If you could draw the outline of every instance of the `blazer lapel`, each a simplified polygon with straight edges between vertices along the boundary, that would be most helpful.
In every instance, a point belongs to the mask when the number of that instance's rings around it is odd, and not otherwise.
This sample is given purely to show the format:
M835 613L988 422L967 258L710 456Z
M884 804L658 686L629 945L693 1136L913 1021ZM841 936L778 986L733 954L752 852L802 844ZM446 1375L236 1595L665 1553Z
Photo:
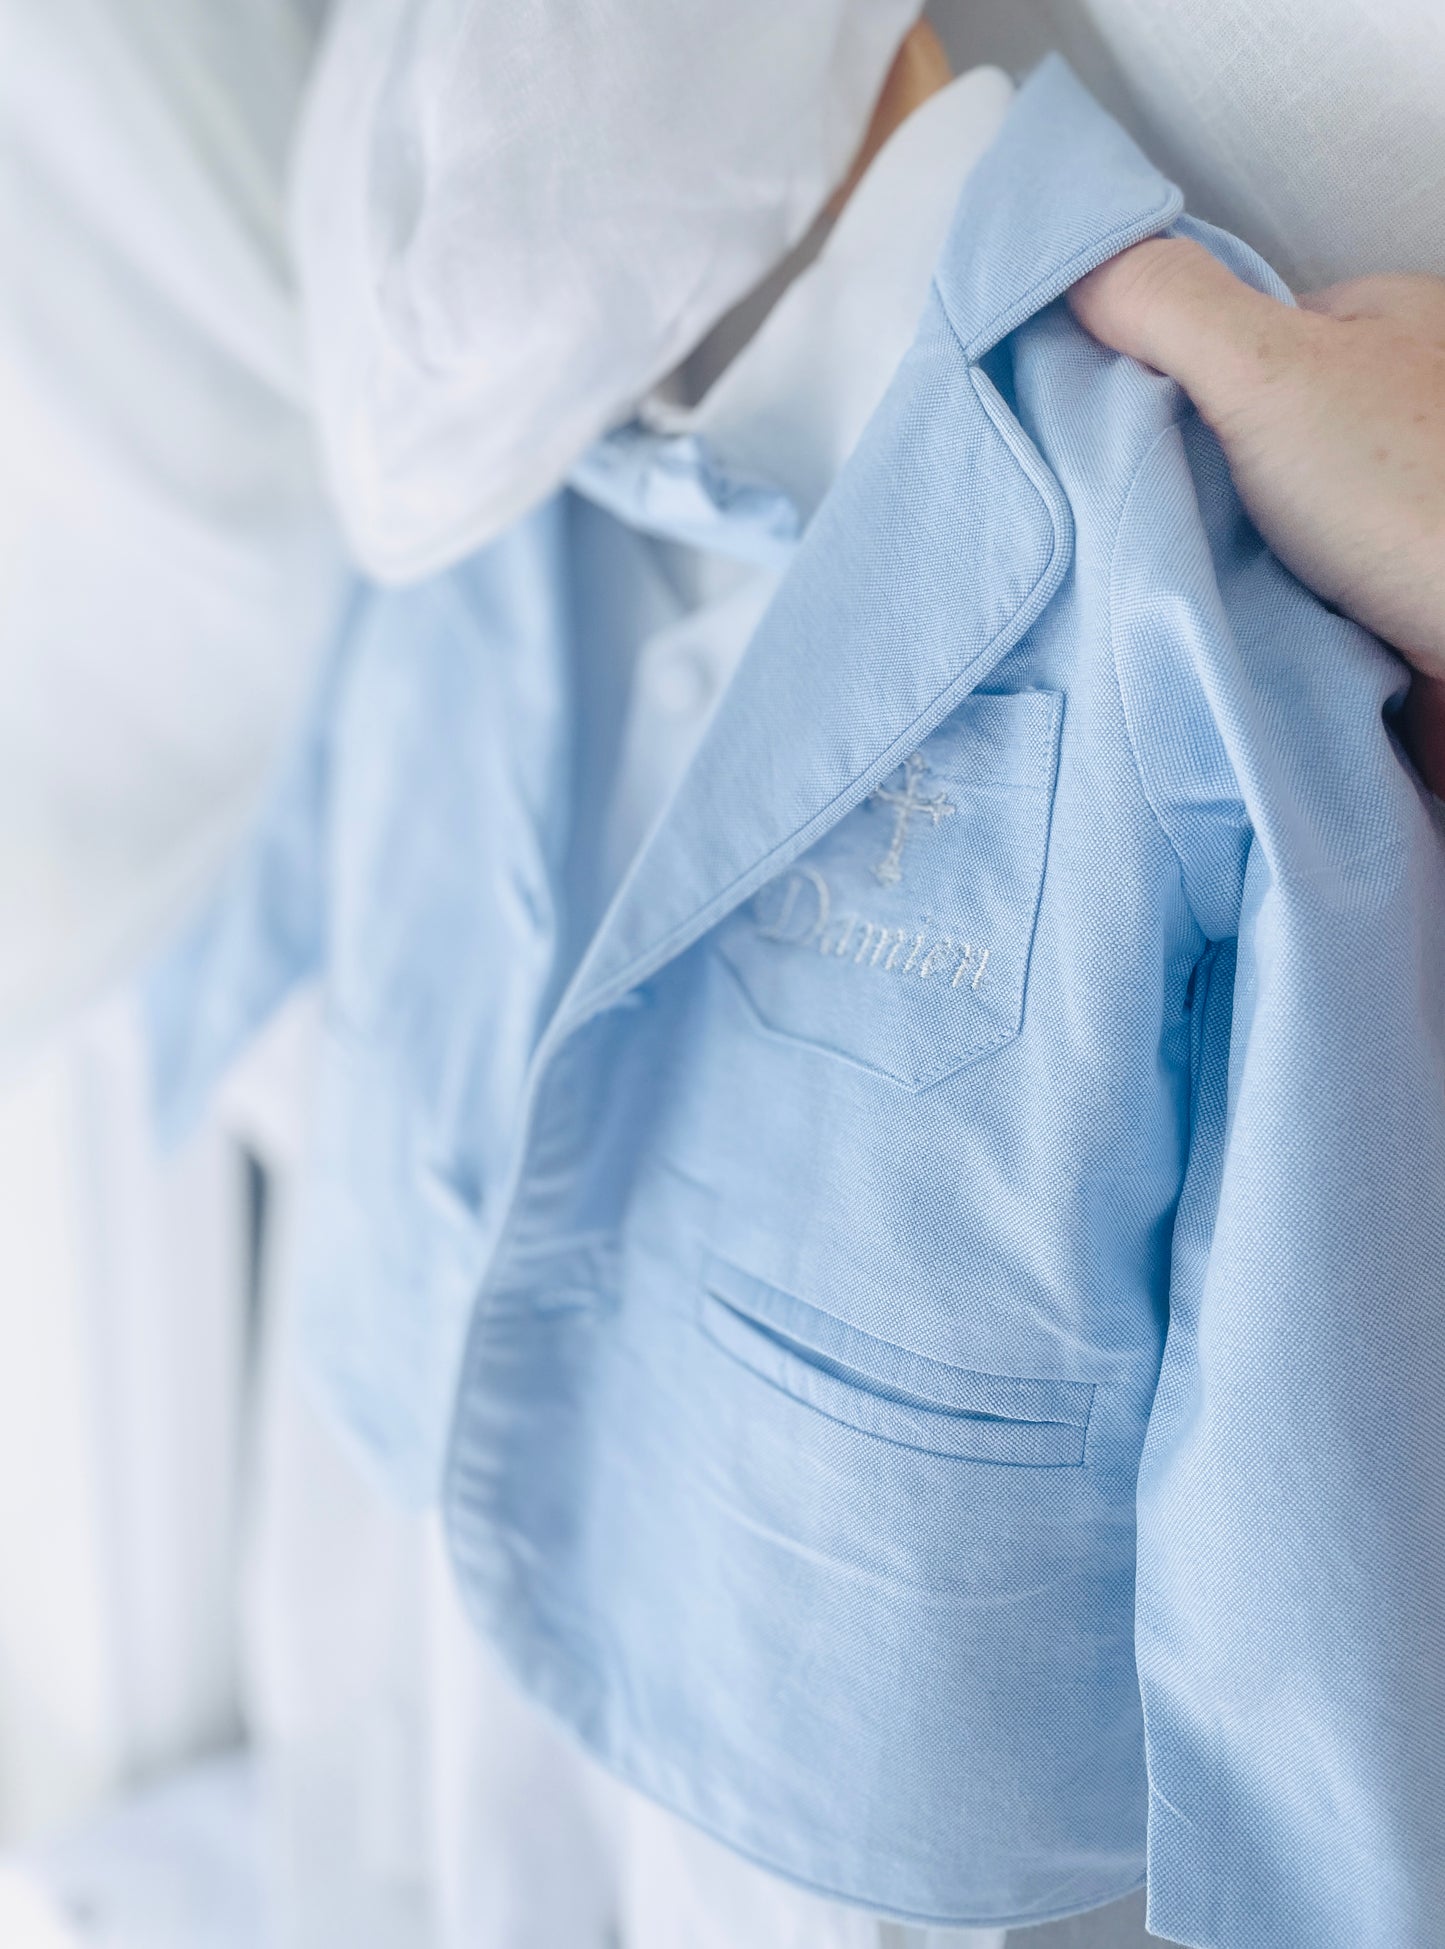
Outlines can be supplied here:
M967 182L919 335L857 449L817 513L664 818L634 863L559 1009L555 1025L563 1033L681 952L841 819L983 680L1043 610L1065 573L1071 542L1070 514L1056 481L976 361L1098 262L1174 222L1183 198L1053 57L1022 88L1003 130Z
M1067 507L1055 482L981 372L969 366L935 306L886 399L814 520L668 808L628 874L559 1011L559 1028L575 1026L682 951L861 801L982 680L1038 615L1065 573L1070 533Z

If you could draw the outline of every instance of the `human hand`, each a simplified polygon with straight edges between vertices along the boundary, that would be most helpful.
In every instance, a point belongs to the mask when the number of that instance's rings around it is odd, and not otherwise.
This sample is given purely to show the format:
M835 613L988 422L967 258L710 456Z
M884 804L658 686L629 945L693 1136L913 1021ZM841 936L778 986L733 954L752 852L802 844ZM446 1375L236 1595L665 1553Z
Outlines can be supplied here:
M1405 735L1427 784L1445 796L1445 280L1421 276L1363 278L1302 298L1297 310L1247 287L1198 244L1182 239L1157 239L1134 246L1082 280L1067 295L1073 315L1096 339L1175 378L1221 441L1242 499L1259 530L1279 557L1314 591L1393 645L1418 671L1405 711Z

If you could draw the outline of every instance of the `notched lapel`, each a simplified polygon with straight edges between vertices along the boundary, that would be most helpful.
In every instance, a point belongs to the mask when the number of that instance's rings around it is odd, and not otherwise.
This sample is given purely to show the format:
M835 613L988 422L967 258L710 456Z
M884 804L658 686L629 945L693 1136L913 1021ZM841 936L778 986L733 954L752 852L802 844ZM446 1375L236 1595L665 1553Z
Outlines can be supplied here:
M659 827L636 859L574 981L558 1026L576 1024L677 955L857 805L989 672L1041 612L1065 572L1070 542L1069 511L1056 482L983 373L968 363L936 300L890 391L812 523Z

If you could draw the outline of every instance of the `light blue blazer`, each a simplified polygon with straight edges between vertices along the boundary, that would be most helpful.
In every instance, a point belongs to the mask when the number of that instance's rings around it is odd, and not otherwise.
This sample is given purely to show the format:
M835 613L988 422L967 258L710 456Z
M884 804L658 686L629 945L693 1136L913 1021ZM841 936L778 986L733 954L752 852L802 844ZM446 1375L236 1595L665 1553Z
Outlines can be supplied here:
M605 914L593 912L595 807L621 708L611 669L638 526L662 526L687 453L664 454L625 519L570 491L459 570L406 593L361 592L292 768L215 908L159 973L151 994L158 1069L175 1120L285 987L319 969L328 1013L308 1283L310 1351L348 1427L404 1493L443 1495L466 1601L527 1690L617 1774L772 1870L869 1908L929 1922L1031 1922L1107 1901L1148 1878L1154 1932L1217 1949L1439 1949L1445 1921L1445 844L1390 726L1405 683L1398 661L1307 593L1259 543L1210 435L1171 384L1089 342L1057 299L1089 267L1153 232L1194 235L1265 290L1280 286L1241 245L1182 216L1179 196L1056 61L1036 74L964 194L915 343L852 460L793 552L789 572L669 809ZM682 498L758 544L787 534L763 490L696 469ZM620 508L634 433L588 463Z

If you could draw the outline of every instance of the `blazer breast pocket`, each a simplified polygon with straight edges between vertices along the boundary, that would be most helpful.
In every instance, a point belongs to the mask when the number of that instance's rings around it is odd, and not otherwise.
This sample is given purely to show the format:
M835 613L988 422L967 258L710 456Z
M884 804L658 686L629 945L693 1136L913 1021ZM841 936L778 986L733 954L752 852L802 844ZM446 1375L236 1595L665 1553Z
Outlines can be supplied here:
M1022 1025L1026 980L1044 874L1063 712L1061 693L1033 690L1011 694L976 693L818 844L763 888L719 929L717 949L762 1029L863 1067L917 1092L1014 1039Z

